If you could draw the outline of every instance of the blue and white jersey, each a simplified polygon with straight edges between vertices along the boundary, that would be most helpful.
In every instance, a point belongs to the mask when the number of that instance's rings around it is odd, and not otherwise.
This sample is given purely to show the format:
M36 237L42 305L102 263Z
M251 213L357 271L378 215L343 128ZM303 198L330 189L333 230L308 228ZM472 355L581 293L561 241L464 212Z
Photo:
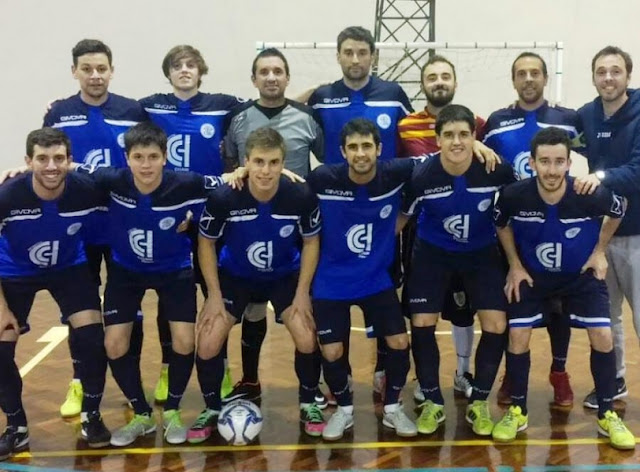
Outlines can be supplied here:
M332 84L319 87L309 98L308 104L318 112L323 130L325 142L324 149L325 157L324 164L331 164L342 163L344 159L340 150L340 134L343 127L347 122L355 118L364 118L376 123L380 131L382 146L382 153L379 159L389 160L398 156L397 148L398 136L397 126L399 121L413 111L409 99L400 85L371 76L369 81L365 87L357 91L348 88L341 79Z
M207 197L207 190L216 187L222 183L220 178L206 177L191 172L181 173L165 170L159 187L150 194L144 195L137 190L130 169L96 168L79 168L83 173L88 171L99 189L109 198L108 233L108 240L112 250L112 258L114 262L133 272L169 272L192 267L191 250L191 242L186 231L178 232L177 228L186 218L190 210L196 219L201 213Z
M225 121L232 108L243 102L236 97L224 94L199 93L190 99L185 101L179 99L173 94L156 94L140 100L151 120L165 131L168 137L167 156L167 168L178 171L191 171L204 175L219 175L223 173L224 167L220 152L220 145L225 133Z
M240 278L269 281L281 278L300 269L300 237L311 237L319 234L322 224L317 199L306 184L295 183L281 176L277 193L269 202L259 202L250 194L248 183L239 191L227 186L215 190L209 198L200 221L200 235L210 239L224 238L219 257L219 267Z
M542 129L553 126L565 130L577 146L581 129L580 119L576 111L558 106L552 106L546 102L535 110L527 111L519 107L515 104L492 113L486 122L484 143L491 148L504 159L510 163L521 178L527 178L533 176L535 172L530 168L528 160L530 156L530 143L535 134ZM575 150L581 152L580 148Z
M574 179L568 176L566 193L556 205L546 204L539 195L536 179L530 179L507 186L500 193L494 212L495 226L504 227L511 224L517 249L523 264L527 269L535 273L579 273L598 242L602 215L621 219L624 215L624 199L600 185L592 195L577 195L573 189Z
M480 249L496 242L496 234L492 216L495 196L501 187L516 180L513 169L508 163L497 164L495 171L487 174L484 165L473 159L468 170L460 176L453 176L446 172L442 166L440 153L437 153L414 169L407 195L405 214L412 215L419 211L417 222L417 234L419 238L442 249L457 252L465 252Z
M356 299L375 294L393 287L393 283L389 271L394 257L396 220L401 207L403 186L409 181L414 165L414 159L399 159L390 161L378 162L375 178L366 185L358 185L348 177L348 164L325 165L317 168L306 178L309 184L317 194L323 219L320 258L313 284L313 297L320 299Z
M40 199L32 189L32 174L28 172L15 178L0 186L0 257L0 277L5 278L25 277L62 269L86 262L83 239L85 227L91 215L97 212L106 212L107 208L105 199L88 177L71 173L67 175L64 192L58 199L49 201Z
M124 133L131 127L138 123L148 119L146 113L137 101L110 93L105 103L99 106L91 106L82 101L79 94L54 102L51 108L45 116L43 126L57 128L65 132L71 141L71 153L77 163L98 166L115 167L119 168L126 167L126 160L124 148Z

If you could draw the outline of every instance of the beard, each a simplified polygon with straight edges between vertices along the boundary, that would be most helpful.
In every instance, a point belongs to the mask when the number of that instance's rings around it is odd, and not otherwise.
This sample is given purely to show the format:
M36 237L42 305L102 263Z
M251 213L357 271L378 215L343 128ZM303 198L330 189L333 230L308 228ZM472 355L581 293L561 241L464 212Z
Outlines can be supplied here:
M441 88L429 92L425 92L426 97L428 102L432 105L439 108L443 107L451 103L454 97L454 92L452 91ZM443 94L436 93L440 91L445 91L445 93Z

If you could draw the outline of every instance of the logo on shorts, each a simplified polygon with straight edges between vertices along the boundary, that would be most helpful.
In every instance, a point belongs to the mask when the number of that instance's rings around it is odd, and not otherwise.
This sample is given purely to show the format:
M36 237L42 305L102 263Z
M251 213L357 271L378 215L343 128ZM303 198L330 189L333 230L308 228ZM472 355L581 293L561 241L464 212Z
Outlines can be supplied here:
M286 238L290 236L293 232L295 227L294 225L285 225L287 226L283 226L280 230L279 233L282 238Z
M379 127L383 129L387 129L390 127L391 123L391 119L389 115L385 113L378 115L377 120L376 120Z
M348 248L360 258L365 258L370 255L371 251L373 230L373 226L372 222L367 224L361 224L353 225L348 231L346 236Z
M543 267L551 271L560 271L562 260L562 243L542 243L536 247L536 256Z
M166 217L162 219L161 219L159 223L159 225L160 229L164 230L168 230L169 229L174 225L176 221L174 217Z
M135 229L131 229L128 234L129 243L132 250L142 262L153 262L153 231L149 230Z
M492 199L483 199L478 205L478 210L482 212L486 211L490 206L492 202Z
M469 230L469 215L452 215L444 220L443 223L445 231L452 235L455 240L461 242L468 242Z
M388 204L383 207L380 212L380 218L384 219L388 218L391 213L393 208L392 205Z
M530 168L529 162L530 152L528 151L518 153L514 159L513 167L516 173L522 178L526 178L534 176L535 172Z
M262 271L268 271L272 270L273 248L273 242L271 241L265 242L259 241L250 245L247 251L247 256L250 263L255 267Z
M29 258L34 265L44 268L56 265L58 260L59 246L59 241L44 241L35 244L29 248Z
M67 229L67 234L70 236L75 235L79 231L82 226L82 223L78 222L71 224Z
M91 166L100 167L109 167L112 165L110 149L106 148L104 149L94 149L88 152L85 156L83 160L84 164Z
M613 202L610 211L611 215L622 216L624 212L624 198L614 193L613 194Z
M453 292L453 297L454 301L459 308L465 307L464 306L466 302L466 293L463 291Z
M215 129L213 125L209 123L204 123L200 128L200 132L203 137L207 139L209 139L213 137L215 133Z
M176 134L169 136L167 143L167 160L174 166L180 168L189 168L190 162L190 141L191 137L189 135Z
M565 237L568 239L572 239L576 237L579 233L581 230L581 228L577 227L573 228L571 228L566 231L565 233Z

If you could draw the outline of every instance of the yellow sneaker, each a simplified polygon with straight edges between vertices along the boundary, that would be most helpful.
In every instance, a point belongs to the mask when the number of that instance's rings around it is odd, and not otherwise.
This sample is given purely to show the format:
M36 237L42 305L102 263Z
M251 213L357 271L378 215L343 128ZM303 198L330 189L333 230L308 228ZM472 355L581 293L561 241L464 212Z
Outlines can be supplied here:
M494 426L489 410L488 401L477 400L467 406L466 415L466 421L472 425L472 429L475 434L481 436L491 436Z
M163 403L167 401L168 395L168 387L169 383L168 374L168 366L163 365L161 369L160 375L155 388L154 395L154 399L156 403Z
M428 400L420 405L421 411L420 415L416 423L417 428L419 433L424 434L431 434L435 432L441 424L445 421L446 417L444 410L444 406L436 404L432 400Z
M493 440L500 442L510 442L514 440L518 432L525 430L528 426L528 415L523 415L520 407L511 405L507 412L499 422L495 424L492 434Z
M221 387L221 398L227 397L232 391L234 387L231 375L230 367L226 367Z
M81 382L74 379L69 384L69 386L65 401L60 408L60 413L63 418L67 418L74 417L80 414L82 408L83 392L83 388Z
M610 441L610 444L613 448L626 450L630 449L634 449L636 444L634 435L630 432L624 423L614 411L608 410L605 414L604 418L598 420L598 432L603 435L609 437Z

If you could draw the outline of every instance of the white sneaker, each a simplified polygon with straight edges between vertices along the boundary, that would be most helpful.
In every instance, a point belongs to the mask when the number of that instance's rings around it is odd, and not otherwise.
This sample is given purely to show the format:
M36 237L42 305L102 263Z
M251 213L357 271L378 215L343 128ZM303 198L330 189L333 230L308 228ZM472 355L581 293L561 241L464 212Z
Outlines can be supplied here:
M322 433L322 438L328 441L333 441L341 439L343 436L345 431L353 426L353 415L348 413L342 408L338 407L336 411L328 421Z
M455 392L463 393L466 398L470 398L472 391L472 387L473 377L470 373L466 372L462 375L460 375L456 372L454 378L454 382L453 387Z
M416 384L413 395L415 401L420 404L425 402L425 397L421 389L421 387L419 381L416 381Z
M384 412L382 424L395 430L397 435L401 437L412 437L418 434L417 428L415 423L409 419L402 408L399 405L394 411L388 412Z

